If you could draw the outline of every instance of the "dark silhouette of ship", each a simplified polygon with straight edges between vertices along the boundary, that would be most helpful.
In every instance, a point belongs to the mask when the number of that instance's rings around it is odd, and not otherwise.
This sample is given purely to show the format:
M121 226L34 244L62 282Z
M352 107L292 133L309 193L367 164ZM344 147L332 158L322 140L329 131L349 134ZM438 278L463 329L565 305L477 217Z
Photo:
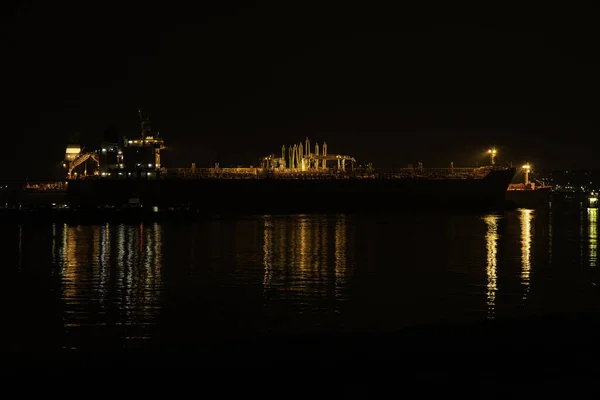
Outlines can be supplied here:
M484 176L457 178L447 177L443 178L374 176L369 178L361 177L276 178L270 177L242 178L229 178L217 177L141 179L81 179L70 181L68 185L68 201L75 207L120 206L131 203L131 199L146 207L186 207L197 210L212 212L276 213L309 212L392 211L398 209L433 207L475 209L500 208L504 206L505 192L515 172L513 168L499 168L489 167L472 171Z
M524 179L524 183L512 183L510 184L506 193L506 199L509 206L520 208L529 208L533 209L549 206L552 187L543 184L530 181L529 174L531 171L531 166L527 163L521 167Z
M151 133L149 119L142 116L140 110L141 136L133 138L123 137L117 142L104 141L100 149L90 151L72 146L68 147L64 163L69 180L67 192L70 205L75 208L124 207L133 202L141 208L159 210L179 208L209 212L277 213L312 212L391 211L399 209L433 207L477 209L504 207L505 193L515 173L515 168L494 165L495 150L490 150L491 165L474 168L424 168L421 162L417 166L390 171L376 171L371 165L357 166L354 157L329 153L326 143L311 145L308 137L304 142L282 147L280 157L273 154L261 158L260 166L244 168L220 168L218 164L211 168L196 168L195 163L189 168L165 168L161 163L161 151L165 148L161 135Z

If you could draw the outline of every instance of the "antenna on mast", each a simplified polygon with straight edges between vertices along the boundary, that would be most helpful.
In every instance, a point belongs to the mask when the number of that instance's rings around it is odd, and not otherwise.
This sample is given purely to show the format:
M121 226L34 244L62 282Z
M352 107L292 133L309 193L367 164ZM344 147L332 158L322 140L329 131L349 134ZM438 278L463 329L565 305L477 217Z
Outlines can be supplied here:
M146 136L150 133L150 121L148 117L143 118L145 117L142 115L142 111L141 108L138 108L138 114L140 119L141 125L141 137L144 142Z

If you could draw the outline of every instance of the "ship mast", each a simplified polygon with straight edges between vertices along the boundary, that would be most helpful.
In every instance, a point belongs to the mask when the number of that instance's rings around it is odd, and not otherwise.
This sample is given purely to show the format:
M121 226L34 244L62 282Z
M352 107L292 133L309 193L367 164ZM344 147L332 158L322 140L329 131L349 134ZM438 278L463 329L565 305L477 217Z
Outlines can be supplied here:
M141 127L141 137L143 144L145 141L145 139L148 133L150 133L150 121L148 117L144 117L142 114L141 108L138 108L138 114L140 119Z
M493 147L487 151L490 156L490 161L491 165L495 165L495 158L497 154L497 149L496 151L495 147Z
M529 184L529 174L531 167L528 162L524 166L523 164L524 178L525 186L528 186Z

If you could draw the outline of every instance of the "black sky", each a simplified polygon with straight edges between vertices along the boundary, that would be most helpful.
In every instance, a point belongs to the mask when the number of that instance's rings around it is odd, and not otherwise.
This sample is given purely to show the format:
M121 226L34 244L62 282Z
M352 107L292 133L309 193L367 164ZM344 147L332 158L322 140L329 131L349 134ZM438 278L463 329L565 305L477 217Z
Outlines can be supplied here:
M209 165L218 160L222 165L245 164L309 135L313 142L326 140L331 153L343 152L384 167L423 160L426 166L485 162L482 151L493 143L501 150L502 160L520 163L526 159L543 168L600 167L600 159L594 146L598 130L598 9L414 8L366 5L310 5L306 2L224 3L213 5L124 3L19 2L4 9L2 25L5 113L3 128L8 147L3 157L1 178L47 179L64 154L66 143L76 135L91 148L98 144L106 127L115 123L123 134L137 133L137 107L145 109L170 148L165 155L166 166Z

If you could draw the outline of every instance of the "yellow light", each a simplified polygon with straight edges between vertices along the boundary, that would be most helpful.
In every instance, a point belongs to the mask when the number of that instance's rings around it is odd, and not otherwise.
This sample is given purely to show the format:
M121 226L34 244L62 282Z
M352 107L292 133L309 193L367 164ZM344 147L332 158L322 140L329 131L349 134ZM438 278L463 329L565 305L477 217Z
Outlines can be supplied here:
M69 154L77 154L81 151L79 146L69 146L68 148L67 146L66 153Z
M487 264L486 268L487 282L487 294L488 316L489 319L494 319L495 317L496 296L497 288L497 254L499 234L498 233L498 222L500 217L493 215L489 215L482 218L487 226L487 232L485 237L487 252Z
M529 209L519 209L520 216L521 234L521 280L525 290L523 296L523 300L526 300L530 285L531 259L532 228L532 223L534 216L534 211Z
M526 164L525 166L524 164L522 168L525 169L530 169L530 165Z
M597 220L598 208L588 208L588 231L589 259L589 263L591 267L596 267L597 263Z

